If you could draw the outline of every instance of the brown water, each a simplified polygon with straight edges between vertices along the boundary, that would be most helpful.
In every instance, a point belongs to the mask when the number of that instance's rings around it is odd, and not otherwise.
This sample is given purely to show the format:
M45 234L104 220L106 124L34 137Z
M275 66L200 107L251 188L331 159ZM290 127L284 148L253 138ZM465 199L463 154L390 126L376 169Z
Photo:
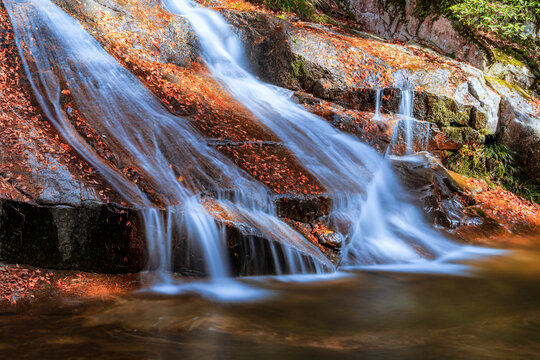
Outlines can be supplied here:
M249 359L534 359L540 359L540 253L528 251L492 258L477 264L474 277L365 271L354 271L343 277L319 282L285 282L270 278L245 280L247 284L270 291L271 296L255 302L227 303L206 300L196 295L163 296L145 293L136 293L106 301L63 300L55 303L36 305L24 313L5 313L0 315L0 359Z

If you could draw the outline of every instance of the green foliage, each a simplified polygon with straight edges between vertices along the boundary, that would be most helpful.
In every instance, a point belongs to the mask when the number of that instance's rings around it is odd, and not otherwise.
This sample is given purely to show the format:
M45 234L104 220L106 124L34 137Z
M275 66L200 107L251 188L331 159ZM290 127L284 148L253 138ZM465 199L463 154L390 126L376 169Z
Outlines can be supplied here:
M477 147L464 146L457 152L450 157L447 162L447 166L451 170L470 177L482 178L492 185L496 184L523 197L536 203L540 203L540 185L525 175L515 166L514 155L504 144L493 143L488 145Z
M424 18L428 15L434 13L444 14L456 20L462 24L472 29L493 34L501 38L522 42L526 40L524 30L527 22L535 22L540 15L540 1L536 0L503 0L499 1L481 0L441 0L437 1L425 0L420 0L415 11L420 18Z

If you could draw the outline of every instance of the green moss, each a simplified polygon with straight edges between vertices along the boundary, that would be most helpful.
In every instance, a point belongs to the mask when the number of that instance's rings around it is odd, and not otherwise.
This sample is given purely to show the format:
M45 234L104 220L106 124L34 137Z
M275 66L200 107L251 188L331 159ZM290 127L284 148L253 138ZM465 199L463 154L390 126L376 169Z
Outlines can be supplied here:
M466 126L469 124L470 114L470 109L468 110L460 109L456 103L450 98L438 98L429 98L427 102L428 110L425 119L427 121L433 122L441 126L448 126L455 125Z
M519 48L505 45L503 49L506 53L518 59L528 66L535 76L537 81L540 76L540 67L538 61L538 54L540 46L539 46L533 42L528 44L523 48Z
M504 63L513 65L519 67L526 66L523 62L519 60L515 57L511 55L506 53L501 49L496 48L492 50L496 61Z
M444 127L442 129L446 137L453 140L459 144L477 144L482 142L483 136L477 131L471 128L467 127Z
M441 14L453 19L463 26L475 31L485 32L498 37L503 40L513 40L524 44L531 39L523 37L522 33L527 22L535 22L540 14L540 3L535 0L503 0L495 2L488 0L440 0L436 1L426 0L417 0L415 10L415 15L422 21L428 16L432 14Z
M354 19L354 15L348 7L348 2L344 0L340 0L328 2L317 0L248 0L254 3L264 4L274 11L289 13L293 13L305 20L317 23L331 24L338 25L343 25L334 19ZM282 14L280 17L285 18Z
M301 17L305 19L311 20L314 15L316 14L316 10L311 0L257 0L252 2L262 3L267 6L271 9L277 11L289 12L294 13Z
M486 76L486 80L489 82L496 82L500 85L506 87L511 90L515 91L523 97L528 100L530 100L532 95L532 91L528 91L522 88L518 85L513 83L511 83L499 78L491 77Z
M455 153L448 158L446 166L451 170L460 174L470 177L481 178L487 180L491 178L490 174L488 170L485 155L479 148L467 145L464 145Z
M492 143L484 146L471 146L465 145L459 150L446 159L446 166L451 170L466 176L484 179L492 186L496 184L523 197L536 203L540 203L540 185L518 169L515 165L514 155L506 146L496 143Z
M478 216L482 218L482 219L486 219L489 217L488 214L478 207L471 207L466 210L473 216Z
M434 14L444 14L446 5L444 2L437 1L423 0L418 0L415 7L414 12L417 18L418 18L423 22L429 15Z
M309 77L309 72L305 64L305 60L302 56L298 56L293 62L291 65L292 66L291 70L290 75L289 75L291 79L301 82L307 78Z
M325 14L317 14L313 16L311 20L316 23L325 24L332 24L337 25L337 22L330 17Z
M388 11L391 6L393 6L399 10L403 12L406 6L406 0L388 0L385 5L385 10Z

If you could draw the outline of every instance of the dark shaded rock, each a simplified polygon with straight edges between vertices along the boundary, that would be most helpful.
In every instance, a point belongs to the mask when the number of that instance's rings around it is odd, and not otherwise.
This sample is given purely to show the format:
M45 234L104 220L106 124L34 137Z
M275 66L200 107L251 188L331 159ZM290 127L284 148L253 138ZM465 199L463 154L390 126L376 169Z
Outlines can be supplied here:
M58 269L72 269L102 272L136 272L144 269L145 263L143 235L139 229L139 220L135 211L93 202L82 202L79 207L56 205L58 206L42 206L3 199L0 203L0 259L5 261L29 264Z
M262 13L252 12L242 12L225 10L220 13L234 26L245 45L246 56L249 60L249 65L252 72L260 76L262 80L278 85L287 84L289 88L299 88L301 81L309 81L308 73L310 70L304 67L302 59L294 56L290 50L288 33L290 29L290 23L282 19Z
M292 269L286 267L287 259L281 247L277 243L273 243L273 241L257 235L256 232L250 231L244 227L232 226L227 226L226 229L228 241L230 259L234 276L267 275L286 273L293 273ZM302 255L305 262L310 264L308 256ZM310 270L314 273L314 267Z
M410 156L392 159L392 164L394 169L404 185L412 194L416 202L421 206L429 221L444 228L451 229L455 229L460 226L482 223L481 219L472 216L465 210L470 204L470 199L464 193L461 187L449 174L439 161L426 153L422 153L416 156Z
M306 223L310 223L320 217L328 214L330 210L331 204L330 198L324 195L290 195L288 194L283 196L279 196L275 198L275 202L279 216L289 219Z

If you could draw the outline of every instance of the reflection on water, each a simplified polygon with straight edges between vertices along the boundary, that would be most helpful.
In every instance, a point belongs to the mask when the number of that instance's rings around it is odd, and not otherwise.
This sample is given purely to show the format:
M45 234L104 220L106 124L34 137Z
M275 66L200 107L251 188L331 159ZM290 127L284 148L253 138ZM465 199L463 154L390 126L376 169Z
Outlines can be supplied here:
M106 301L65 301L61 303L36 305L25 313L0 315L0 354L20 358L65 359L97 358L102 359L247 359L338 359L351 358L400 359L540 359L540 275L539 252L528 251L488 258L475 268L475 276L452 276L446 275L354 270L319 281L282 280L270 277L245 279L250 286L269 292L272 296L249 302L216 302L188 293L172 296L138 293Z

